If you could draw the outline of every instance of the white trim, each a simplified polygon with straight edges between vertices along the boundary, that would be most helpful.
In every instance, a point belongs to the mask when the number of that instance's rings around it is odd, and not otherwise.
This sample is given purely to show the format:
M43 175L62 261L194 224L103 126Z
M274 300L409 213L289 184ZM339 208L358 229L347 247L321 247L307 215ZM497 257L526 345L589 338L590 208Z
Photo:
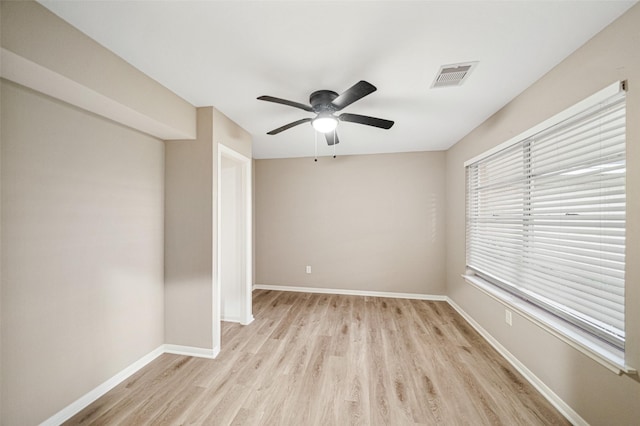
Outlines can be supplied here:
M503 150L536 134L561 122L601 102L623 90L621 81L617 81L610 85L566 109L521 133L483 153L464 162L464 166L466 167L495 153Z
M221 142L218 143L219 152L232 159L238 162L246 163L251 161L250 158L238 152Z
M524 301L497 287L486 282L478 277L463 274L463 279L490 297L508 307L533 323L616 374L623 372L633 375L637 374L637 370L625 365L624 353L608 345L602 344L591 335L535 306Z
M212 349L206 348L195 347L178 345L170 344L164 344L164 353L204 358L213 359L219 354L220 348L217 346Z
M217 168L216 221L213 225L217 229L215 250L217 254L215 276L212 293L214 300L212 301L214 309L213 320L213 342L218 351L221 346L221 335L220 322L222 321L220 300L221 296L221 267L221 252L220 248L221 222L221 204L220 200L221 190L221 172L223 156L232 160L240 165L241 183L244 198L243 199L244 216L243 221L244 256L242 262L244 267L243 272L245 283L242 287L241 292L242 305L239 319L230 321L237 322L243 325L247 325L253 322L251 291L252 293L253 265L253 249L252 188L252 159L219 142L217 142Z
M240 321L240 324L243 325L247 325L251 324L254 320L254 316L252 314L251 316Z
M253 289L296 292L313 293L344 295L363 296L377 297L396 298L421 300L442 301L446 301L447 297L443 295L433 295L410 293L405 293L378 291L353 290L345 289L336 289L309 287L287 286L267 285L257 284L253 286Z
M504 347L497 340L450 298L447 296L447 301L475 330L492 346L542 394L549 402L575 426L589 426L589 424L574 410L556 394L540 379Z
M141 358L81 397L64 408L40 424L42 426L59 425L66 421L122 382L165 352L165 345L163 345Z
M224 322L229 322L238 323L242 325L247 325L253 322L254 320L253 314L252 316L251 314L250 318L229 317L223 317L221 320Z
M221 173L222 161L221 144L217 142L216 149L216 171L215 175L216 183L216 190L215 205L212 210L216 211L215 219L212 224L212 230L214 226L216 230L215 240L212 239L212 253L216 253L216 258L211 260L215 269L213 272L214 279L212 283L212 336L213 346L221 349L221 322L222 318L221 309L221 288L220 284L221 278L220 268L221 260L220 240L221 232Z

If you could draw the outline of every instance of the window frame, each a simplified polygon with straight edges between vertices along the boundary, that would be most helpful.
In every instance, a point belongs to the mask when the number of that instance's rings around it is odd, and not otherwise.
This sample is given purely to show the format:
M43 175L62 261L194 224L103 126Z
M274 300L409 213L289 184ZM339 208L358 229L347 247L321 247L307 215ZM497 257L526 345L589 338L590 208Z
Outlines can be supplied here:
M552 309L546 310L539 306L528 302L522 294L518 295L513 293L511 289L506 289L481 273L468 268L463 276L466 281L500 302L514 310L612 370L618 372L622 371L634 373L636 370L625 365L624 358L624 349L616 347L599 339L596 333L591 334L580 327L556 316ZM567 109L503 143L465 162L465 213L469 207L468 202L468 183L466 178L470 166L494 154L519 144L526 150L526 140L532 136L552 127L608 99L626 89L626 82L615 82L591 96ZM465 237L465 248L469 242Z

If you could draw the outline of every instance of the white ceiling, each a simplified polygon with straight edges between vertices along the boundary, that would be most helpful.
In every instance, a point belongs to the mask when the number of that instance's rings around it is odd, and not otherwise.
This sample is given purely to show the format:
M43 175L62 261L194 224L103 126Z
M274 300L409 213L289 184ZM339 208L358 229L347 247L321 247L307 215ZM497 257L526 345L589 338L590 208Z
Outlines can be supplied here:
M635 1L243 1L44 1L44 6L195 106L215 106L254 136L254 158L311 157L314 152L314 130L306 123L271 137L265 132L312 114L291 107L255 100L264 94L308 104L309 93L322 88L342 92L361 79L373 83L379 90L342 111L394 120L394 128L386 130L344 122L338 128L341 142L336 148L338 155L436 150L449 148L634 4ZM441 65L471 61L480 62L462 87L429 89ZM319 155L329 155L334 151L319 137Z

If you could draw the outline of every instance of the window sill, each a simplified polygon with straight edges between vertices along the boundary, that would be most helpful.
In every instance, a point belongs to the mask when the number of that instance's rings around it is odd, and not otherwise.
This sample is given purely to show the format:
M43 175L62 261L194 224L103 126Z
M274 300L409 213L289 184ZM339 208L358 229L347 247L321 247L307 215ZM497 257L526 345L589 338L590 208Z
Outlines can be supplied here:
M633 375L638 374L636 370L625 365L624 352L610 346L578 328L560 319L537 307L528 303L474 275L463 275L465 281L514 311L595 361L599 363L618 375L624 373Z

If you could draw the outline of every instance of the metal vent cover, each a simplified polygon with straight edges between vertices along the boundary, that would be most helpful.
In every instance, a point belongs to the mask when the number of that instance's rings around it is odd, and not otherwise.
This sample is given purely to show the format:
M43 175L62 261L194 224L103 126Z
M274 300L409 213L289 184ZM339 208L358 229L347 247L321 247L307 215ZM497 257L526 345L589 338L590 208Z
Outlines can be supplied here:
M463 84L477 64L479 62L468 62L464 63L445 65L441 66L439 71L431 87L433 88L459 86Z

